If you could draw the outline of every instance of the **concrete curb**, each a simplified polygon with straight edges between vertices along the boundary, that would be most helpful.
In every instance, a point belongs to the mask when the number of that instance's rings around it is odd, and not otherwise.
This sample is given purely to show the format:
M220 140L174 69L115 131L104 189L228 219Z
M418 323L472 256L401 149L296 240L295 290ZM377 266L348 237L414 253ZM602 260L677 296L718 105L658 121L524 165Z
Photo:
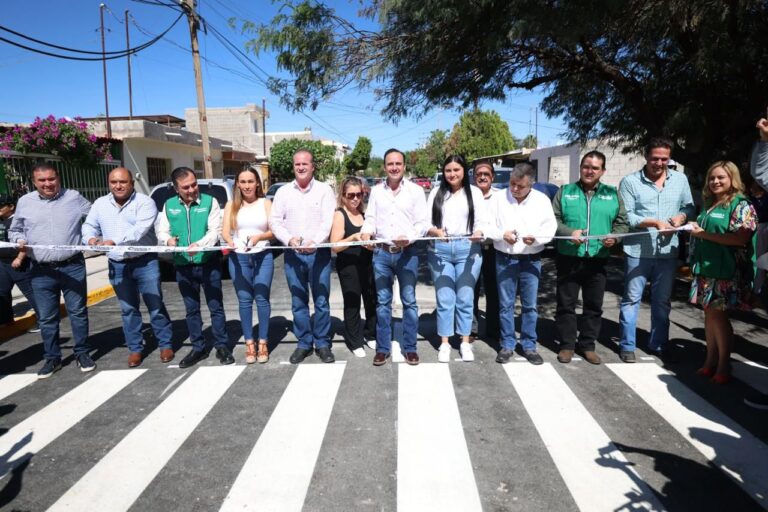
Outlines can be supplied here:
M25 333L36 324L37 319L34 312L30 312L22 317L15 318L13 324L5 327L0 330L0 342L16 337ZM88 307L96 304L116 295L111 285L107 285L88 292L86 303ZM60 304L60 314L62 319L68 315L64 304Z

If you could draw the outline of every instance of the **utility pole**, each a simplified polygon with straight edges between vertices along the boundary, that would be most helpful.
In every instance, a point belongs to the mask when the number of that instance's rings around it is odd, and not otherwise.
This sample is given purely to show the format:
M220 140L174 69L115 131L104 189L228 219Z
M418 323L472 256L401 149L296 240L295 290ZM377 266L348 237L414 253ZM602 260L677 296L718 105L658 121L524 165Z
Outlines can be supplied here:
M263 122L262 126L263 142L263 153L265 158L267 157L267 153L266 130L266 108L265 97L262 100L262 110Z
M111 125L109 111L108 95L107 74L106 60L105 41L104 14L105 3L100 3L100 19L101 41L102 52L103 74L104 91L105 101L105 111L106 119L107 137L111 139L112 137Z
M536 148L534 149L538 149L539 144L538 139L538 107L535 107L535 136Z
M198 26L198 19L194 10L194 0L179 0L182 7L187 15L189 24L195 81L202 143L204 168L204 178L209 179L213 178L212 164L210 146L207 123L207 116L204 95L197 34Z
M133 115L132 102L132 88L131 65L131 56L129 52L127 55L128 86L129 110L129 119L133 120L132 119ZM125 25L126 45L126 49L129 50L130 49L129 28L129 11L125 9Z

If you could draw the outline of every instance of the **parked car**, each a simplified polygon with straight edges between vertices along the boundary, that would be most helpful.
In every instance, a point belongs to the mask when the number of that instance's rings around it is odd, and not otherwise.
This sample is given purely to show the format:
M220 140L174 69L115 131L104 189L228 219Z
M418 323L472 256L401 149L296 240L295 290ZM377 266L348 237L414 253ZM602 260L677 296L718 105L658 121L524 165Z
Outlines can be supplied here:
M226 204L233 196L233 181L229 179L197 179L200 192L210 195L216 200L221 209L221 214L223 219L223 211ZM167 200L177 194L172 182L168 182L154 187L149 195L154 201L160 214ZM175 280L175 271L173 266L171 253L160 253L159 257L161 276L162 281L171 281ZM222 258L222 278L226 279L229 278L228 266L225 258ZM223 245L225 242L220 238L219 243Z
M286 182L278 182L270 186L265 195L265 197L271 201L274 200L274 197L278 189L282 187L284 185L288 183Z
M439 172L434 175L434 176L432 180L432 188L436 188L440 186L441 176L442 178L442 174L443 173Z
M429 178L421 177L416 177L411 179L412 182L420 186L427 191L428 191L432 188L432 184Z

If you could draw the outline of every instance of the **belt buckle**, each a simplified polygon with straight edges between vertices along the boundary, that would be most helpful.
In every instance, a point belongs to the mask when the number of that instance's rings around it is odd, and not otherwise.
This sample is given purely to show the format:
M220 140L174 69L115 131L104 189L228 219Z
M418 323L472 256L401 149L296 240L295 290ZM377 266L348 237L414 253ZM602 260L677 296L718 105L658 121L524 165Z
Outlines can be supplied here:
M396 254L401 252L402 248L398 246L392 245L385 245L385 248L389 254Z

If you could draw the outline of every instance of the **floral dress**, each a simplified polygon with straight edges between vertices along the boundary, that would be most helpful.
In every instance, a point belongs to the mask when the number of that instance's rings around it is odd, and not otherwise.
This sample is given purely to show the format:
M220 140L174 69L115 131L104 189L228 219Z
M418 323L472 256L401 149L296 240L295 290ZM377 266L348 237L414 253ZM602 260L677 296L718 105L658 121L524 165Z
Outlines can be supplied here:
M752 248L752 243L748 243L745 247L735 248L736 269L733 279L720 279L698 275L694 276L689 295L689 303L701 305L704 309L713 308L719 310L739 309L744 310L751 310L749 302L753 279ZM748 200L742 199L734 210L729 222L728 231L735 232L742 228L747 229L754 232L757 228L757 215L755 210ZM694 255L697 238L691 237L692 243L690 254Z

